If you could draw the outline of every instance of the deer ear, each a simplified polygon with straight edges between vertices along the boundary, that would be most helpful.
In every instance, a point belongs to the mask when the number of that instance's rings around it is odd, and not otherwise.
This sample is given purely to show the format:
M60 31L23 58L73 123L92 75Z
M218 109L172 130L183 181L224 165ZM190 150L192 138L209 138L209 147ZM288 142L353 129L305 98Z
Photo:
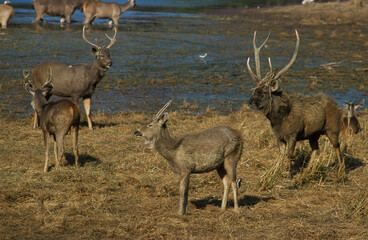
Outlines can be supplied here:
M163 114L162 115L158 120L158 122L162 125L163 125L167 122L168 118L168 113L166 112Z
M92 48L91 51L93 55L96 55L97 51L97 49L96 48Z
M33 95L34 95L34 91L33 86L31 83L26 83L25 86L25 90L29 93Z
M279 89L278 85L278 81L277 80L273 80L272 82L271 80L270 87L271 91L274 92L278 90Z

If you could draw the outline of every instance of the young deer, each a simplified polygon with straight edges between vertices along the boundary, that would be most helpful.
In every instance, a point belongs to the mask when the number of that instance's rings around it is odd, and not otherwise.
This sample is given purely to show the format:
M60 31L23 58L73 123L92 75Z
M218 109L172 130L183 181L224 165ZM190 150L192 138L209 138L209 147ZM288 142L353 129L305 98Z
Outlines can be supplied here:
M235 130L226 126L218 126L193 134L188 134L175 138L171 137L166 125L168 118L166 111L171 102L170 100L155 116L151 122L143 126L135 132L135 136L140 136L145 138L151 149L156 149L160 155L167 159L173 171L180 176L180 189L179 214L182 215L186 213L188 198L189 182L190 174L197 173L204 173L216 170L223 182L224 190L221 208L226 209L229 186L231 184L234 196L234 209L238 210L238 198L236 178L236 172L237 164L241 157L243 147L243 143L240 134Z
M45 95L51 94L53 87L51 82L52 78L50 67L49 75L49 79L45 82L43 86L39 88L35 87L30 83L25 83L25 90L33 96L32 101L32 106L40 118L40 125L43 132L44 142L46 149L46 156L44 168L44 172L48 171L49 136L53 136L54 140L54 151L56 164L56 168L58 168L62 160L64 153L64 137L70 130L72 135L76 168L78 166L78 150L77 146L78 134L78 130L80 119L80 111L79 106L70 100L64 99L54 102L47 102ZM24 74L24 78L27 80L29 75Z
M350 135L359 133L361 130L360 124L357 118L356 111L358 108L363 106L364 104L364 99L357 103L354 102L356 101L349 101L351 102L346 101L345 103L347 111L347 116L343 118L343 125L342 132L347 134Z

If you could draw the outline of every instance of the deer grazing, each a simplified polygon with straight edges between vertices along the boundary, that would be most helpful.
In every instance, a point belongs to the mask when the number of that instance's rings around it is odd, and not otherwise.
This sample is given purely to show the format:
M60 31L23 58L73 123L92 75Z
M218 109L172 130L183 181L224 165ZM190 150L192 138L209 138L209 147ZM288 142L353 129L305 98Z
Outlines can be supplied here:
M113 20L115 26L119 25L118 24L118 21L120 17L121 14L125 12L131 8L135 8L136 4L135 0L128 0L128 2L124 4L120 4L113 2L102 2L93 0L89 0L84 3L81 12L85 12L85 16L84 25L87 25L93 22L95 18L102 19L110 19L109 24L111 25Z
M234 196L234 209L238 211L238 198L236 178L236 172L237 164L241 157L243 146L242 140L240 134L235 130L226 126L218 126L193 134L188 134L175 138L171 137L166 125L168 119L168 115L165 111L172 101L169 101L154 117L152 121L134 132L136 136L140 136L145 138L151 149L156 149L158 153L168 160L170 166L173 171L180 176L180 187L179 214L182 215L186 213L188 198L189 182L190 174L197 173L204 173L216 170L223 182L224 190L221 207L222 209L226 209L229 186L231 184Z
M60 22L62 25L65 21L66 18L67 23L70 24L71 22L71 17L75 11L77 9L81 9L81 8L83 4L86 0L34 0L33 4L33 8L34 8L36 12L36 16L34 20L33 19L33 23L37 23L41 20L44 21L42 18L47 14L53 16L60 16L61 18Z
M308 140L312 150L311 159L308 165L308 169L311 169L312 164L319 146L318 141L320 136L326 134L334 148L338 159L339 167L339 173L344 171L345 165L342 158L340 150L339 135L341 123L341 108L331 98L324 94L309 95L305 95L293 93L288 93L280 88L277 80L293 65L297 58L300 40L297 30L295 30L297 40L295 51L291 60L282 70L275 74L273 71L270 58L268 59L270 69L264 78L261 77L260 64L260 59L259 55L260 51L267 41L269 37L258 47L256 45L256 31L254 34L253 43L256 68L256 75L252 70L249 64L250 58L247 61L247 67L250 75L256 85L254 89L249 103L256 106L269 120L277 141L281 153L283 156L287 148L288 165L289 175L291 178L291 167L295 146L297 141Z
M91 64L78 64L70 65L72 64L46 61L39 64L33 69L32 75L34 84L38 87L43 86L48 78L47 69L52 68L53 70L53 92L46 95L47 101L51 96L53 94L63 97L71 97L71 100L77 103L79 98L83 98L83 102L87 117L88 125L90 129L93 129L90 111L91 98L94 92L96 87L112 64L109 50L116 40L117 29L114 28L115 32L114 37L110 38L106 33L106 35L110 42L107 46L103 46L101 47L87 40L85 33L85 26L83 29L83 39L88 43L93 46L92 53L96 56L94 62ZM35 113L34 126L36 128L38 124L37 115Z
M344 133L350 135L359 133L361 130L360 124L357 118L356 111L358 108L363 106L364 104L364 99L357 103L354 101L346 101L345 103L347 112L347 116L343 118L343 124L342 133Z
M9 1L5 1L4 4L0 4L0 22L2 29L6 29L9 21L13 16L14 18L14 11L13 7L12 7L6 4L10 3Z
M78 105L67 99L63 99L55 102L47 102L46 97L44 97L53 91L52 76L51 69L50 67L49 75L49 79L44 83L42 87L36 88L33 84L28 82L25 84L25 88L28 93L32 94L32 106L40 118L40 125L43 132L44 142L46 149L46 156L44 168L44 172L48 171L49 138L52 136L54 139L54 151L56 164L56 168L58 168L62 160L64 153L64 138L70 130L72 136L76 168L78 165L78 149L77 145L78 137L78 130L80 118L80 110ZM24 78L28 81L29 73L28 75L23 72Z

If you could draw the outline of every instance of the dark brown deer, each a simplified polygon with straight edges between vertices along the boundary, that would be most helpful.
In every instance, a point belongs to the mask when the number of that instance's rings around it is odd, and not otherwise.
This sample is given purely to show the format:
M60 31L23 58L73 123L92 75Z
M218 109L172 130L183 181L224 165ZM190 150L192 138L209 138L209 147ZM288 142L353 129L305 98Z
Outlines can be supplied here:
M357 118L356 111L358 108L363 106L364 104L364 99L357 103L354 101L347 101L345 102L347 114L347 116L343 118L343 124L342 133L350 135L359 133L361 130L360 124Z
M252 70L249 64L250 57L247 61L247 65L249 73L256 85L254 89L249 103L256 106L269 119L282 155L284 154L287 147L288 165L289 174L291 178L291 167L295 146L297 141L308 140L312 150L311 159L308 166L308 170L313 165L312 163L319 148L318 141L320 136L325 134L328 138L335 149L339 165L339 172L344 171L344 163L340 151L339 135L341 123L341 108L331 98L324 94L310 95L305 95L293 93L288 93L280 88L277 80L293 65L297 58L300 40L297 30L295 30L297 39L295 51L291 60L282 70L275 74L273 71L270 57L269 61L270 70L263 79L261 76L259 52L268 40L268 36L259 48L256 45L256 31L254 35L253 43L256 66L256 75Z
M135 136L140 136L146 138L146 143L152 149L156 149L160 155L167 159L172 170L180 176L180 189L179 214L182 215L186 213L188 199L189 181L190 175L194 173L204 173L216 170L223 182L224 190L221 208L226 209L229 186L231 184L234 196L234 209L238 211L238 197L236 179L236 172L237 164L241 157L243 146L242 140L240 134L235 130L226 126L218 126L193 134L188 134L175 138L171 137L166 125L168 117L165 111L172 101L169 101L155 116L151 122L143 126L135 132Z
M33 19L33 23L37 23L41 20L44 21L42 18L47 14L51 16L60 16L61 18L60 23L62 24L64 23L66 18L67 23L70 24L71 22L71 17L75 11L76 10L81 8L83 4L86 0L34 0L33 7L34 8L36 12L36 16L34 20Z
M85 13L85 17L84 24L85 25L89 24L93 22L95 18L100 19L110 19L109 24L111 25L113 20L115 26L119 25L118 24L118 21L120 17L121 14L125 12L131 8L135 8L136 4L135 0L128 0L128 2L124 4L120 4L113 2L102 2L91 0L84 2L82 9L80 10Z
M64 138L70 130L72 136L76 168L78 165L78 149L77 145L78 137L78 130L80 118L80 110L78 105L67 99L63 99L55 102L47 102L46 97L44 97L53 91L51 67L50 69L48 82L47 80L42 87L38 88L31 83L26 83L25 88L28 93L32 94L32 106L40 118L40 125L43 132L44 142L46 149L46 156L44 168L44 172L48 171L49 138L52 136L54 140L54 151L56 164L56 168L59 167L64 155ZM24 73L24 78L27 80L29 76Z
M93 129L92 122L90 115L90 109L91 99L96 87L112 64L109 50L116 40L117 29L114 27L115 33L113 39L106 35L111 42L106 46L101 47L87 40L85 33L85 26L83 29L83 38L85 41L93 46L92 53L96 56L94 62L91 64L78 64L70 65L72 64L46 61L39 64L33 69L32 75L34 84L38 87L42 86L47 81L48 77L47 70L52 67L53 71L53 78L52 82L54 87L53 92L46 95L47 101L51 96L53 94L63 97L71 97L71 101L78 102L78 98L83 98L83 102L87 117L88 125L90 129ZM37 128L37 116L35 113L34 123L34 127Z
M0 22L2 29L6 29L9 21L13 16L14 18L14 11L13 7L12 7L8 5L5 5L9 3L9 1L5 1L4 4L0 4Z

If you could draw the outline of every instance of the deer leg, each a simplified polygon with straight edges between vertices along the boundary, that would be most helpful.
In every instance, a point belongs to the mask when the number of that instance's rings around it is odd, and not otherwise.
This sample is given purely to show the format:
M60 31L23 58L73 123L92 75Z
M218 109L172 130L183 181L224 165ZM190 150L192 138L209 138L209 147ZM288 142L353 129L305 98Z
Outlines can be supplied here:
M55 163L56 164L58 160L58 152L56 139L54 137L54 149Z
M71 22L71 14L69 14L66 16L66 20L69 25Z
M287 169L289 177L290 178L292 178L292 161L294 156L294 152L296 144L296 140L295 139L291 139L293 140L288 141L287 146L287 162Z
M189 182L190 176L190 172L185 172L180 175L180 184L179 193L180 197L179 204L179 209L178 213L179 215L183 215L187 212L186 211L188 200Z
M78 159L79 161L78 152L78 126L76 127L72 127L71 129L71 133L73 142L73 146L75 159L75 165L78 169Z
M84 106L86 113L88 124L89 129L93 130L91 117L90 116L90 108L91 98L84 98L83 101Z
M318 141L319 137L320 136L313 138L309 139L309 143L311 147L312 151L309 163L307 169L312 171L313 173L318 165L317 163L315 162L320 160L317 160L317 152L319 149Z
M39 124L39 122L38 124L39 120L38 116L36 112L34 112L33 124L33 128L36 129L38 128Z
M45 156L45 160L44 171L45 173L48 172L48 167L49 155L48 157L49 151L49 134L46 132L44 132L44 139L46 150Z
M326 134L329 139L335 150L336 155L338 160L339 168L338 173L339 175L345 173L345 163L344 159L341 154L340 148L339 137L339 133L331 132L327 132Z
M223 183L224 189L222 200L221 207L222 210L225 210L227 206L227 200L229 192L229 184L228 177L225 170L224 166L222 166L216 170Z
M56 136L57 149L58 149L56 168L59 168L61 162L63 157L64 151L64 135L60 135Z

